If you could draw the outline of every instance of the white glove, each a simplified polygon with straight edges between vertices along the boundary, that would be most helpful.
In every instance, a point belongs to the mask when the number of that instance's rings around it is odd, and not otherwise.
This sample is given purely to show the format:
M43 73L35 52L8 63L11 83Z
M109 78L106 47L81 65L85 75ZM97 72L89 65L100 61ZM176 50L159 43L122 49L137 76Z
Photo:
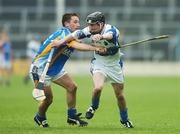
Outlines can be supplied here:
M34 90L33 88L32 94L33 98L38 101L43 101L46 97L44 91L45 90L40 90L35 88Z

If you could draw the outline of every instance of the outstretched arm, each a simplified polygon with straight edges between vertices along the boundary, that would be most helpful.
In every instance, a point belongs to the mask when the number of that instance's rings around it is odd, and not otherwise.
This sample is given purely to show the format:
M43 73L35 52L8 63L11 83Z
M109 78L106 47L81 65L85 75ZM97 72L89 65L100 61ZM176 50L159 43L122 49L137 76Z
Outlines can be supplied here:
M92 36L92 40L96 42L102 39L109 40L111 40L113 37L113 33L111 32L109 32L102 35L100 34L96 34Z
M52 47L58 48L59 46L65 43L68 43L74 40L82 39L90 36L86 33L86 28L82 30L77 30L72 33L68 35L62 39L58 41L52 41L53 43Z
M73 37L70 33L69 35L64 38L60 40L53 40L52 43L53 43L52 47L58 48L58 47L66 42L67 43L75 39Z
M103 53L106 52L106 48L98 46L94 46L83 43L80 43L76 41L73 41L69 43L68 46L70 46L78 50L83 51L95 51L99 53Z

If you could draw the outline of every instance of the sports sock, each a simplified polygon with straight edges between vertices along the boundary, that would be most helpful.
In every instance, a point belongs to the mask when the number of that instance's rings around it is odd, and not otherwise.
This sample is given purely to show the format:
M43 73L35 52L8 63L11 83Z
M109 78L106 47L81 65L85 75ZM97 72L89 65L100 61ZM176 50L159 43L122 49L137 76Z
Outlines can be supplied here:
M37 111L36 115L37 119L41 121L44 120L46 120L46 115L42 116L41 117Z
M92 100L92 105L91 105L94 110L96 110L99 106L99 97L94 97Z
M75 118L77 111L75 108L71 108L67 110L68 118Z
M128 120L128 114L127 109L123 109L125 110L120 110L120 116L122 121L125 122Z

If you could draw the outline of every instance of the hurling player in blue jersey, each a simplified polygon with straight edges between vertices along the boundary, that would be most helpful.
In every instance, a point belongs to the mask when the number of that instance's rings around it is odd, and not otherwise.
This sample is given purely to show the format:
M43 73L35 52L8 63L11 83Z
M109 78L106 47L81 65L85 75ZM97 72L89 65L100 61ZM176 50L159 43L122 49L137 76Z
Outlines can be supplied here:
M0 57L1 63L0 67L2 68L2 83L6 85L7 86L11 85L10 84L10 81L11 77L10 77L12 74L12 70L11 55L11 45L8 34L6 31L2 31L2 33L0 35L0 51L1 55L0 53L1 56Z
M35 116L34 119L36 123L40 126L47 127L49 126L47 122L46 113L53 100L53 95L51 87L51 82L63 87L66 89L68 110L67 111L67 123L75 125L84 126L88 124L86 121L80 119L80 114L77 113L76 106L76 94L77 86L75 83L64 69L64 66L66 62L70 57L72 53L75 49L83 51L92 51L101 52L105 51L105 48L101 47L96 47L84 44L74 40L68 43L64 43L64 44L56 48L53 54L52 60L45 79L44 90L46 98L46 99L41 102L39 106L38 111ZM51 41L54 40L58 40L62 39L76 30L80 28L79 18L77 14L75 13L67 13L63 15L62 19L62 23L63 27L59 29L47 38L43 44L40 48L32 63L30 71L30 75L33 80L35 84L36 85L43 70L50 52L52 45Z
M62 40L58 41L54 41L54 46L59 46L65 42L70 40L86 38L91 38L93 43L103 46L107 48L107 51L104 53L94 53L94 57L92 60L91 72L93 77L94 87L92 97L91 104L86 113L86 117L87 119L91 119L94 115L95 111L97 110L99 106L101 93L103 89L105 82L108 81L110 82L114 90L117 100L118 107L119 109L120 121L125 127L129 128L133 128L133 124L132 123L129 119L128 117L128 113L126 101L123 91L124 85L124 76L123 74L121 57L122 53L120 53L119 44L119 30L114 26L105 23L105 17L103 13L101 12L95 12L90 14L89 14L86 19L88 26L82 30L78 30L74 32L73 33Z

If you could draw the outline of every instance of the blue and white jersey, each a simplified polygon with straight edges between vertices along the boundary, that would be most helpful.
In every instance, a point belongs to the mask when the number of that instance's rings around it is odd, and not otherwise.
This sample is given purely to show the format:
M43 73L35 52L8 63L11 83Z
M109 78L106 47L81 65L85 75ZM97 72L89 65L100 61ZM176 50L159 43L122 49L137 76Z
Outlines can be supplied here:
M70 30L67 28L63 27L49 36L41 46L38 52L33 60L32 64L36 66L40 69L42 70L45 67L48 57L49 56L52 45L51 41L54 40L58 40L62 39L68 35L71 34ZM53 54L52 60L50 64L50 66L48 70L47 75L51 76L55 76L56 75L61 71L64 66L64 65L69 58L70 58L71 54L74 50L75 49L71 47L74 42L74 41L69 42L71 43L65 43L60 46L56 49L55 50Z
M108 33L112 33L113 37L111 40L105 40L103 39L95 43L95 44L103 46L107 48L115 46L119 46L119 30L114 26L107 24L105 24L103 29L100 34L102 35ZM119 62L121 54L119 49L117 47L117 53L113 55L106 56L102 56L98 54L94 53L94 57L98 63L100 63L107 66L113 66L115 64L119 64ZM81 30L78 30L72 33L72 36L76 39L91 38L91 36L93 36L90 32L89 27L87 27Z

